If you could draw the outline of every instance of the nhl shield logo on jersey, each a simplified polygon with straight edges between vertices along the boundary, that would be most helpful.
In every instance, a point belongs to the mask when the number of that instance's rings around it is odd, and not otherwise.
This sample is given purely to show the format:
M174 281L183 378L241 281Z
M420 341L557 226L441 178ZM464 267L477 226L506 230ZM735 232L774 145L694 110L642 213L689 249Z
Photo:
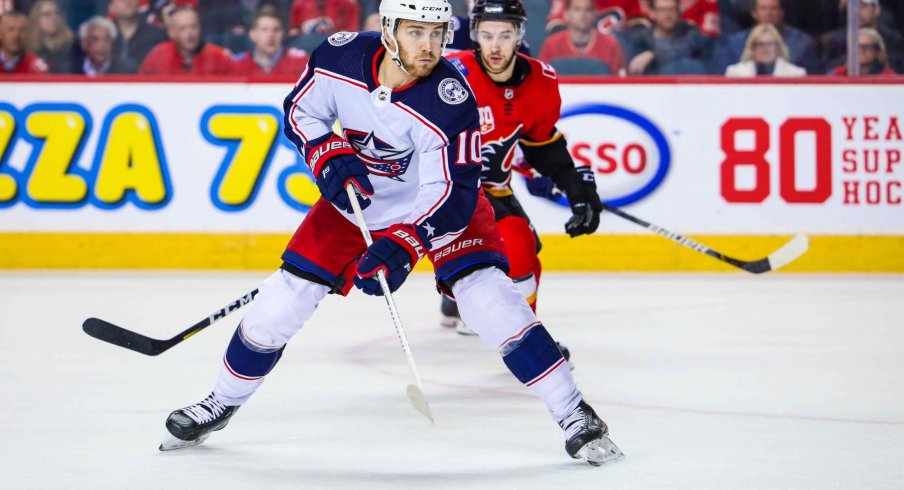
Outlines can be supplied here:
M337 47L346 44L352 40L357 36L358 32L349 32L341 31L343 32L338 32L332 35L328 38L328 42L332 45Z
M439 97L447 103L453 105L459 104L465 101L468 96L468 92L460 82L452 78L446 78L440 82L438 89Z
M367 133L345 128L344 133L347 140L354 148L358 156L365 164L372 174L391 178L402 181L401 177L407 170L411 162L414 153L413 149L398 149L376 137L372 131Z

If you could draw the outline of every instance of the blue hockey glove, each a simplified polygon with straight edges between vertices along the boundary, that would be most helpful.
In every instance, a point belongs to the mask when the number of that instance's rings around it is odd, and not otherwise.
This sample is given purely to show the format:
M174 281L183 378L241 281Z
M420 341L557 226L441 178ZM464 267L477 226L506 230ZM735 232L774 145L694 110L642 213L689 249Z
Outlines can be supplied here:
M526 186L530 195L548 199L557 203L559 198L562 194L555 186L554 182L550 178L543 176L534 176L534 177L526 179Z
M426 249L417 234L414 226L409 224L398 224L390 227L387 235L377 240L368 248L366 252L356 263L356 274L353 278L355 285L365 293L369 295L383 296L383 292L376 277L379 270L384 271L391 292L395 292L404 282L416 263L425 253Z
M587 166L577 167L575 173L571 178L565 190L572 210L572 217L565 223L565 230L572 238L584 234L591 234L596 231L599 225L602 208L601 202L597 192L594 176L591 168Z
M357 157L354 150L348 142L336 135L332 135L327 139L317 144L315 139L308 143L316 143L311 146L307 146L306 158L316 180L316 184L322 196L339 208L349 213L353 212L345 187L349 181L353 182L362 195L368 196L374 194L374 189L368 178L369 171L365 164ZM362 209L368 207L372 201L359 194L358 199Z

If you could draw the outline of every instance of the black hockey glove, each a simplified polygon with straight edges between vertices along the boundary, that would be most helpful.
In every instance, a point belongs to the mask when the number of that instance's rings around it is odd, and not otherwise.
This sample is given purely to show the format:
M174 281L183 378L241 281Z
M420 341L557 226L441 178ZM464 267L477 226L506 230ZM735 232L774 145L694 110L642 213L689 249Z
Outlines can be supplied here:
M602 208L601 202L597 192L594 176L591 168L587 166L576 167L575 172L566 187L565 192L572 210L572 217L565 223L565 230L572 238L584 234L591 234L596 231L599 225Z
M368 178L369 171L365 164L358 158L354 150L348 142L336 135L332 135L326 140L312 146L307 146L306 158L313 174L316 179L316 184L322 196L339 208L351 214L353 210L345 186L349 181L353 182L360 192L358 199L362 209L368 207L372 201L361 195L370 196L375 192Z
M365 293L369 295L383 296L383 291L376 276L379 270L384 270L390 291L395 292L403 283L419 259L426 253L426 249L413 224L398 224L390 227L384 236L375 241L367 250L365 254L356 262L356 274L353 278L355 285Z

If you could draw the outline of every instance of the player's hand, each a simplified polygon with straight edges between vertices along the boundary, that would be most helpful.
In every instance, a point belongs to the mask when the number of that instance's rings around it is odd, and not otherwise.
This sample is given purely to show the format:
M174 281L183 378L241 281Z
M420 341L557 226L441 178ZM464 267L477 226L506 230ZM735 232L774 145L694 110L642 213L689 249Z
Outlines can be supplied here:
M586 166L576 168L577 172L567 187L566 192L572 211L572 217L565 223L565 230L572 238L584 234L591 234L596 231L599 225L602 206L596 190L595 180L591 168Z
M358 200L362 210L370 205L371 201L365 197L374 194L374 189L369 180L369 171L365 164L357 157L350 144L339 136L334 135L322 143L308 147L307 156L312 172L316 179L316 184L322 196L339 208L349 213L353 212L345 187L351 181L359 191Z
M550 178L543 176L534 176L534 177L526 179L526 186L530 194L539 197L548 199L554 202L558 202L558 200L562 194L555 186L554 182Z
M367 250L365 254L356 262L356 274L353 278L355 285L365 293L369 295L383 296L383 292L376 276L379 270L384 271L390 291L395 292L403 283L419 259L425 254L426 250L413 225L407 224L398 224L390 227L384 236L375 241Z

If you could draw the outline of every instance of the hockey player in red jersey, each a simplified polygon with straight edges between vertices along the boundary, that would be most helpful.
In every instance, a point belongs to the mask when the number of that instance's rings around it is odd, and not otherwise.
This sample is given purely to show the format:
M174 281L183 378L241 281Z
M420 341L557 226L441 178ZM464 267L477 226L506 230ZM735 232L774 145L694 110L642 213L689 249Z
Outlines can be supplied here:
M571 237L592 233L597 229L601 208L593 174L589 167L576 167L568 151L564 137L555 127L559 119L561 102L555 70L542 62L517 52L525 31L526 13L518 0L478 0L471 11L471 36L476 42L476 49L453 53L448 58L466 77L477 99L483 142L481 183L492 205L510 264L509 274L535 312L541 267L538 238L510 186L516 148L520 148L529 164L543 175L551 178L568 197L573 214L564 227ZM459 320L452 301L443 298L443 326L456 327L460 333L468 334L470 329Z
M447 0L383 0L380 6L382 32L338 32L313 51L306 69L284 102L284 133L304 156L322 196L305 217L286 247L281 268L265 280L227 347L219 377L210 395L200 402L171 412L165 424L172 437L161 446L162 451L200 444L215 430L223 429L241 405L251 397L282 356L287 342L303 327L329 292L345 297L354 286L369 295L384 294L376 278L381 270L390 291L397 291L421 257L433 262L437 287L456 297L463 319L495 350L513 375L543 402L564 433L567 454L597 466L623 457L608 437L608 427L585 401L552 338L507 275L508 263L489 203L480 189L480 135L477 105L464 77L441 55L450 29L451 7ZM351 198L359 201L366 226L373 232L374 242L368 247L357 228ZM575 229L590 226L592 213L579 213ZM363 196L351 196L345 191L350 184L361 190ZM338 120L341 134L334 133L333 122Z

